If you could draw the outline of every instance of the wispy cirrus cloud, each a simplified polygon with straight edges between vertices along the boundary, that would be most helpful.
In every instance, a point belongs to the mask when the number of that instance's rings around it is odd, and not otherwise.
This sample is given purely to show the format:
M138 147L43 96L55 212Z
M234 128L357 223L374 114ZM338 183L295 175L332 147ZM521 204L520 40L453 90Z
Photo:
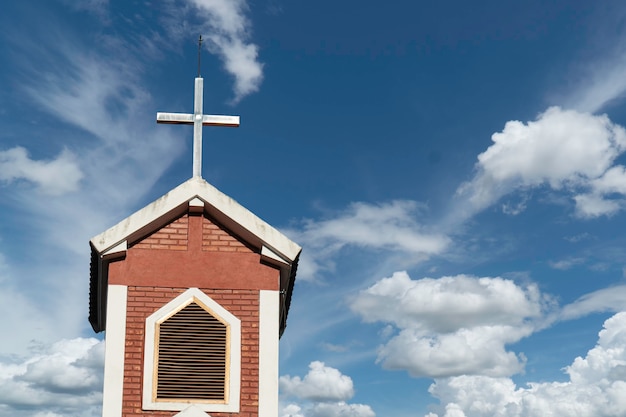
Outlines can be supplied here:
M626 91L626 31L622 24L626 15L622 7L616 7L608 3L594 10L593 34L587 38L587 43L580 55L578 62L573 62L570 66L570 70L566 71L565 78L569 80L567 84L567 91L562 94L559 100L563 106L585 112L595 113L608 108L624 98Z
M579 265L585 262L586 259L582 257L570 257L556 261L552 261L548 263L550 267L560 270L568 270L575 266Z
M150 103L152 98L138 78L143 62L124 52L123 43L118 43L113 51L103 44L99 55L93 54L90 45L55 25L55 18L48 22L50 36L37 39L23 37L11 39L14 48L26 51L13 63L17 69L13 73L22 98L40 115L45 115L63 134L48 135L40 129L30 129L20 146L0 150L0 191L10 197L1 199L5 224L20 230L29 230L31 241L24 247L11 245L16 236L0 236L0 252L22 250L17 256L12 256L8 271L3 274L4 295L20 301L7 316L16 319L2 323L13 328L11 340L4 343L0 351L5 354L26 352L31 344L49 344L61 338L80 334L87 328L86 315L87 281L84 274L88 267L88 239L119 220L141 199L184 148L183 143L155 125ZM46 142L36 158L31 157L30 143ZM122 60L110 59L117 54L126 58ZM35 252L38 262L31 262Z
M448 237L419 223L420 216L427 208L414 201L394 201L380 204L354 203L341 212L322 220L304 220L299 227L285 231L305 248L299 269L300 279L311 280L331 264L343 247L353 247L375 251L386 251L404 254L415 263L426 259L445 250L450 241Z
M617 285L598 290L584 295L579 298L575 301L563 307L560 313L560 320L566 320L575 319L593 313L619 312L626 310L626 285Z

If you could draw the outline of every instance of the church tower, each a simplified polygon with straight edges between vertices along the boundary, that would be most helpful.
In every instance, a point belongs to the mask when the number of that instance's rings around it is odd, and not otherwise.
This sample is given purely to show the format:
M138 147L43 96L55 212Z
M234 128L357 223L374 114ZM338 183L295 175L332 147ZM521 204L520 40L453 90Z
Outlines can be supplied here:
M204 115L202 109L202 77L195 80L194 114L157 113L157 121L163 123L186 123L194 125L194 152L193 177L109 229L91 239L90 302L89 321L96 332L105 331L105 360L103 417L126 417L155 416L200 417L207 416L276 417L278 413L278 341L285 328L301 248L278 231L204 180L201 175L202 126L238 126L239 117Z

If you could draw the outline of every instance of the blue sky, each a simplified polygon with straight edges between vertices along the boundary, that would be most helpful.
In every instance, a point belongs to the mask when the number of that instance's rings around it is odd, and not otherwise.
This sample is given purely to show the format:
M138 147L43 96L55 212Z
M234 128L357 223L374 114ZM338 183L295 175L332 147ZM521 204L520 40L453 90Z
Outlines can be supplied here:
M104 345L87 324L89 239L191 177L191 127L155 125L156 111L191 112L199 33L205 38L202 60L206 113L241 115L239 129L204 128L203 178L300 243L304 250L287 328L280 345L281 417L435 417L626 416L626 239L620 231L626 224L626 102L626 8L618 1L551 1L413 2L332 1L226 0L106 1L37 0L4 4L0 20L0 412L0 416L68 417L100 415Z

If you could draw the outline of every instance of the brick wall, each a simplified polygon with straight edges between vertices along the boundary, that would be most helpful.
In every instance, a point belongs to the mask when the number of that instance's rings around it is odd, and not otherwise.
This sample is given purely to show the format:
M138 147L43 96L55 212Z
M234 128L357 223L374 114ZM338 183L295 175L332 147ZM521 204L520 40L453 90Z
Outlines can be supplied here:
M133 247L143 249L157 249L180 250L188 250L188 242L189 218L187 214L181 217L133 245Z
M202 249L205 251L230 252L244 252L248 253L253 251L227 231L206 217L203 218L202 227L203 232L202 239Z
M188 214L186 214L131 246L134 248L143 249L158 249L184 251L188 250L190 220ZM202 220L202 250L216 252L242 252L249 253L254 250L246 245L221 226L203 215Z
M185 288L144 287L128 286L126 335L122 417L172 416L178 413L174 411L142 411L141 406L142 398L143 354L145 323L146 318L187 289ZM254 417L258 416L258 399L259 377L258 373L259 355L259 290L218 290L202 289L202 291L234 315L241 320L242 339L241 366L241 394L240 413L225 413L207 412L213 417L225 417L229 416Z

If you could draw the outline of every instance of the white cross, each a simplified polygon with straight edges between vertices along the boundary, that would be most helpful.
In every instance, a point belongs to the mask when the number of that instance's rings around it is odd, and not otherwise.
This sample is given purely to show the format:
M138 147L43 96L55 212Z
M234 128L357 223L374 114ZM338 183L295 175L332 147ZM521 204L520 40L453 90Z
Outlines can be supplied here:
M202 159L202 126L215 126L238 127L240 123L240 116L210 115L203 115L203 80L200 76L195 79L194 106L194 114L176 113L169 113L157 112L157 123L178 124L194 124L193 159L193 177L201 177Z

